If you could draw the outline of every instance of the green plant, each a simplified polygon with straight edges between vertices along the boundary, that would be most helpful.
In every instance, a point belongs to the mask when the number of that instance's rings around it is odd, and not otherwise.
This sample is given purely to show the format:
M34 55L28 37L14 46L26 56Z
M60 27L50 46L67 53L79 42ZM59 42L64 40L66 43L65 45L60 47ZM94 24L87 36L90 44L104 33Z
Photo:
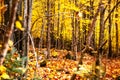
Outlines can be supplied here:
M22 67L23 64L22 63L24 59L25 61L26 57L23 57L21 58L19 53L18 53L16 48L12 47L10 51L8 51L8 52L5 59L4 64L4 66L8 69L5 71L7 71L10 77L10 78L14 79L18 78L23 75L26 71L26 69Z

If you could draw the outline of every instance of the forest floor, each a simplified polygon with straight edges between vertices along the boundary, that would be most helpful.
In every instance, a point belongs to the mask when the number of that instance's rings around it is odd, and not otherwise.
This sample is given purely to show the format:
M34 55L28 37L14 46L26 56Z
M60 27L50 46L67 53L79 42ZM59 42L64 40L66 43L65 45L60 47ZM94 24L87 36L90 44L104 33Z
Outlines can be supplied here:
M42 54L41 51L39 51L37 52L38 56L38 65L36 68L36 60L33 53L29 53L28 72L27 77L28 75L27 79L30 80L32 79L30 78L35 78L36 76L36 80L70 80L71 76L75 73L76 75L77 73L76 80L89 80L86 78L92 78L95 74L96 76L94 69L95 71L95 57L91 56L87 54L86 53L83 59L83 65L79 65L80 67L79 71L77 71L78 61L79 63L79 57L77 61L70 59L66 59L65 56L68 52L67 50L50 50L52 51L52 55L51 55L50 59L46 60L44 57L46 56ZM99 68L102 75L101 76L101 80L116 80L117 77L120 76L120 59L118 58L111 59L107 59L104 57L105 58L101 58L102 65ZM80 56L80 53L78 53L78 56ZM72 55L73 55L71 51L70 53ZM43 63L42 65L40 64ZM57 57L54 57L55 56Z

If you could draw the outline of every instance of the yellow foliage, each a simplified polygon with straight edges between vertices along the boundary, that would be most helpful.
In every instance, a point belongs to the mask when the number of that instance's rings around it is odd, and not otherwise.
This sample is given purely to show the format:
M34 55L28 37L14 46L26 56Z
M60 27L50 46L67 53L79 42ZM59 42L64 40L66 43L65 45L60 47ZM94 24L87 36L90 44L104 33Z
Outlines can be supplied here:
M13 42L14 41L10 40L9 39L8 44L11 48L13 46Z
M79 12L78 15L81 19L83 15L82 12Z
M58 52L55 51L55 50L50 54L53 56L58 56Z
M10 79L9 75L6 73L6 66L5 68L2 64L0 67L0 80L1 78L4 79Z
M79 65L79 71L77 71L74 73L80 75L78 76L84 77L85 75L89 75L90 70L91 72L92 67L89 65L82 64L84 65Z
M4 73L5 71L6 73L6 66L5 68L2 64L0 67L0 74Z
M117 75L113 74L112 76L115 80L117 76Z
M79 8L74 5L76 4L71 4L73 3L65 5L62 6L66 9L74 10L75 11L79 11Z
M1 78L4 79L10 79L9 75L7 73L3 73L0 77L1 80Z
M51 74L47 77L52 78L54 77L54 74Z
M1 43L0 45L0 49L2 47Z
M21 21L16 21L15 24L16 24L16 28L22 31L26 30L24 29L26 28L23 28L21 23L19 22Z

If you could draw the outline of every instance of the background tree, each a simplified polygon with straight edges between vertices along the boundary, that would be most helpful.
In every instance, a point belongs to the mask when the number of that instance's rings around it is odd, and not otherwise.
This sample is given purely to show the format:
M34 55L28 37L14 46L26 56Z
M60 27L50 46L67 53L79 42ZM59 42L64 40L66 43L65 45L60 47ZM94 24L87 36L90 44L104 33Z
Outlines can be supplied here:
M112 57L112 50L111 37L111 31L112 23L111 14L109 17L109 26L108 24L109 28L109 36L108 40L109 38L108 49L108 54L109 58ZM108 13L110 13L111 9L111 5L109 4L111 4L111 0L108 1L109 7Z
M50 6L51 8L50 0L47 0L47 37L46 35L47 42L46 40L47 49L48 53L47 58L49 58L50 54L51 41L50 38L51 40L50 35L50 28L51 26L50 21L51 23L50 18Z
M111 6L110 14L107 11L108 9L109 11L108 5L108 1L102 1L103 12L101 7L100 10L100 14L97 14L97 18L95 19L95 26L92 32L89 30L92 30L91 25L92 24L94 25L94 23L92 23L91 22L91 18L93 21L94 16L97 11L97 6L99 5L97 0L76 1L76 4L75 4L75 1L64 0L60 0L60 1L49 1L49 4L53 6L49 8L51 9L49 11L50 17L50 23L51 29L50 33L51 41L51 48L57 48L58 41L61 45L62 42L60 41L63 41L64 49L70 50L72 49L73 51L73 46L75 47L73 44L76 44L73 42L77 42L75 40L75 35L79 33L81 35L77 35L78 40L77 46L79 46L79 41L81 44L80 43L80 47L77 48L81 50L86 46L82 46L84 45L88 45L87 41L90 42L90 46L96 50L97 50L100 45L101 45L103 41L108 40L108 43L109 41L108 36L109 32L108 32L109 30L107 26L108 26L108 21L107 21L111 14L113 17L113 12L115 12L115 10L113 9L116 4L119 5L119 2L115 4L111 3ZM47 20L48 16L45 15L42 9L40 8L44 7L46 12L48 12L47 7L47 5L42 5L45 3L47 3L47 1L41 1L43 4L38 5L36 0L34 6L36 6L33 10L34 16L32 16L33 23L35 21L34 27L32 28L32 32L31 32L34 38L38 38L39 40L41 33L42 28L41 26L43 23L42 18L44 17L44 26L45 24L44 31L47 33L43 33L43 46L46 47L45 43L47 40L48 39L44 36L47 36L48 30L47 32L47 27L46 23L48 22ZM115 40L117 39L113 38L115 35L116 34L112 34L116 32L114 29L116 27L112 27L111 31L112 43L111 44L111 49L113 52L113 53L115 52L115 48L114 48L116 43L113 43L114 39ZM78 21L75 21L76 16L76 12L81 12L83 16L80 20L79 18ZM108 44L107 43L104 47L104 52L107 51L108 47L109 42ZM59 6L58 2L60 2L60 10L59 8L58 10ZM75 27L77 28L78 32L75 31ZM41 11L39 10L37 10L37 8L41 9ZM114 16L112 22L112 24L114 20ZM103 23L103 19L104 21L104 25L102 25ZM39 12L39 16L37 19L38 14ZM73 21L73 17L74 14L74 19ZM73 36L73 32L74 34L74 39ZM103 35L107 35L107 36L103 36ZM75 12L72 14L70 13ZM74 3L70 3L73 2L74 2ZM59 47L61 46L60 44ZM35 20L36 18L36 22ZM73 27L74 25L74 29ZM91 35L92 33L92 37ZM104 37L104 39L102 38ZM58 40L59 38L59 42ZM103 14L105 15L102 15ZM46 19L45 17L46 16ZM76 27L77 26L79 27ZM118 39L119 41L119 38ZM72 44L72 47L71 45Z
M116 29L116 54L120 55L119 54L119 44L118 41L119 43L118 39L119 41L118 36L119 33L118 28L118 20L115 21ZM118 18L118 7L117 5L116 10L115 18ZM118 3L118 0L115 2Z

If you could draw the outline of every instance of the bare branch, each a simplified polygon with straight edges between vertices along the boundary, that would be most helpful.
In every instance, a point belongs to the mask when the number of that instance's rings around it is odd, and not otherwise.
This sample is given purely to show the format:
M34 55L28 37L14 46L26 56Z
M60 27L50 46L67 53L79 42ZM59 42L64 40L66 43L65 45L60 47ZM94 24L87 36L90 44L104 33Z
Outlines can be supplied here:
M120 0L112 9L105 20L104 23L105 24L107 20L108 20L112 13L115 9L120 3Z

